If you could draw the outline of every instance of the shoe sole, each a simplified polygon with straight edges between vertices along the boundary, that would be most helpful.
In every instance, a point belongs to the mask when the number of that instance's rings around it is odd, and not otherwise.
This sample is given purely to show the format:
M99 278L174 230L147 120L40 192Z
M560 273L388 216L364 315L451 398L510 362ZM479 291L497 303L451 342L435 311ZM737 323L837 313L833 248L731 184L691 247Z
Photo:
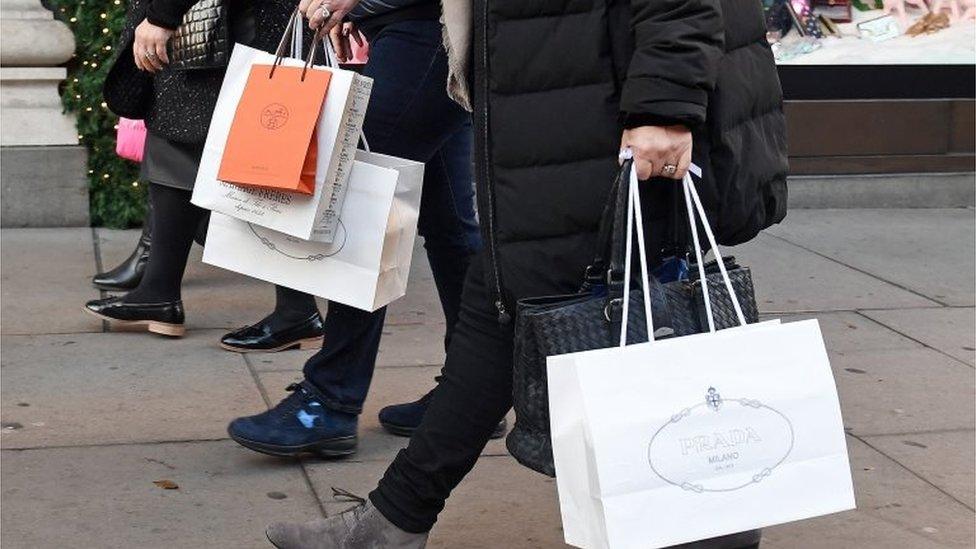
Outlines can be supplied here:
M279 352L287 350L317 350L322 348L323 344L323 337L301 339L277 347L266 349L254 349L243 347L238 347L221 342L220 345L224 350L240 353L270 353Z
M184 336L186 331L184 325L148 320L132 320L134 321L116 319L91 310L86 307L82 307L84 311L111 324L115 327L126 329L136 328L140 329L144 329L149 332L175 338Z
M399 425L383 422L381 420L380 424L389 433L397 436L406 437L412 437L417 428ZM500 423L490 436L490 439L498 439L504 437L507 431L507 425L502 428Z
M134 290L136 286L130 287L126 287L107 285L95 283L91 284L96 288L104 291L113 292L128 292Z
M312 455L325 458L339 458L346 457L357 453L357 436L339 437L304 445L289 446L281 445L273 445L254 441L228 433L230 438L242 446L257 452L278 457L297 457L305 455Z

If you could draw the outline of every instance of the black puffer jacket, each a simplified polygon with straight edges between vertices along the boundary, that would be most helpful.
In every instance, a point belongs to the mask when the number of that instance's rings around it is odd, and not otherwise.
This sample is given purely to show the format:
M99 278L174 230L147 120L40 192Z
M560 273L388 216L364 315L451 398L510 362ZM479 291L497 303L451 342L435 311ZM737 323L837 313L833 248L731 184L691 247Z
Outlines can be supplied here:
M132 56L132 46L135 27L145 19L151 5L155 14L153 21L167 27L176 26L184 13L195 2L184 0L131 0L118 49L118 55L106 79L104 93L109 108L118 115L133 118L144 118L150 131L174 141L202 145L205 140L224 74L223 70L176 71L167 69L155 75L141 72L136 68ZM254 31L253 39L247 41L247 45L270 52L276 49L287 24L299 0L248 0L253 2L252 8ZM306 32L306 48L310 42L311 32Z
M785 216L787 163L781 91L758 0L476 0L474 4L474 109L479 207L490 259L489 278L495 288L501 319L509 315L513 299L577 290L592 251L599 214L615 172L622 129L626 126L681 122L695 129L694 159L706 175L698 185L719 240L725 244L742 243ZM683 221L672 216L678 196L673 182L665 180L642 185L651 224L649 237L656 250L683 240Z

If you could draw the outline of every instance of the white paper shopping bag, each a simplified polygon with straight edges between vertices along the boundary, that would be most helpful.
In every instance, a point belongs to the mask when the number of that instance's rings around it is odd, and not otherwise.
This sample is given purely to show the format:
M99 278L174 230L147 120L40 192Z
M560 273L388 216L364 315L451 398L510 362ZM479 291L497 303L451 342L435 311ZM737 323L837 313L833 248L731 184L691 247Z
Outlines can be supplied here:
M585 548L642 548L665 547L851 509L855 503L837 391L817 321L744 325L740 327L641 344L549 357L547 367L553 453L566 543ZM692 202L701 216L705 215L689 178L685 182L690 219ZM631 181L632 214L641 217L635 177ZM719 255L709 227L703 222L711 246Z
M350 175L346 199L339 219L336 239L331 243L307 241L215 212L211 217L203 259L207 263L364 310L373 311L404 295L416 236L424 168L423 163L358 150Z
M220 181L218 175L225 146L252 65L280 63L285 66L303 67L305 63L296 49L301 43L293 41L292 57L277 60L275 55L240 44L235 45L211 121L193 191L192 202L198 206L302 239L332 243L338 232L338 219L372 86L372 80L354 72L331 67L315 66L309 70L327 71L331 73L327 96L316 126L317 150L315 193L310 195L243 187ZM292 24L301 25L300 15Z

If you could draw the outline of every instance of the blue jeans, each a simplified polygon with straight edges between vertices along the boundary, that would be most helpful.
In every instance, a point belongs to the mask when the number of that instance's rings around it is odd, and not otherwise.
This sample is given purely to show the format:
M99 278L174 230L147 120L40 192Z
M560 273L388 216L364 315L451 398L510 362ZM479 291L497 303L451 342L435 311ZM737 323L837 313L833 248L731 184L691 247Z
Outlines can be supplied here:
M472 133L470 116L446 95L447 62L438 21L417 21L393 22L370 37L370 57L363 73L375 80L363 130L373 151L423 162L425 167L418 231L422 237L447 324L445 341L449 341L458 313L463 282L472 255L480 250L481 242L474 204L474 188L472 178ZM304 376L326 396L325 406L349 413L360 413L371 382L385 317L385 308L370 313L337 303L330 303L325 321L325 347L305 363Z

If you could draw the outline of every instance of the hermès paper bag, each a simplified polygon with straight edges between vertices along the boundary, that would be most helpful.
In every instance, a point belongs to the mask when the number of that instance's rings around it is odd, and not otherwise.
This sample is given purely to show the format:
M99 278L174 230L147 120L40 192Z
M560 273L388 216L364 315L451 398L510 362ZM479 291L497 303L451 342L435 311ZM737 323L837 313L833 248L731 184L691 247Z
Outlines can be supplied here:
M851 509L855 504L842 420L836 388L817 320L790 323L759 323L683 337L550 357L547 370L554 462L566 543L585 548L656 548L696 541ZM685 180L688 208L697 198L689 177ZM632 177L632 199L639 204L633 211L640 223L639 195ZM712 249L718 252L710 230L703 219ZM705 215L700 203L694 204L700 215ZM739 304L736 315L744 322Z
M192 201L195 205L302 239L320 242L332 242L338 232L338 219L371 90L372 80L350 71L324 66L313 66L309 70L329 72L328 92L315 126L315 178L314 193L306 195L265 188L246 188L221 180L219 175L232 124L253 65L274 65L277 56L238 43L233 50L211 122L195 184ZM304 65L299 49L300 41L292 41L292 58L280 58L280 66L301 72ZM266 122L276 126L293 123L292 119L283 120L284 112L269 105L272 110L266 119L259 117L253 123ZM300 14L297 19L296 36L302 27ZM300 148L297 153L305 155L308 148ZM281 43L286 45L288 33Z
M328 71L253 63L230 128L218 174L220 180L242 186L314 195L317 158L317 143L315 129L322 106L326 99L331 75Z
M322 243L303 240L215 212L211 217L203 259L207 263L372 312L405 294L417 229L424 165L417 162L358 150L350 175L347 194L338 225L338 234L333 243Z

